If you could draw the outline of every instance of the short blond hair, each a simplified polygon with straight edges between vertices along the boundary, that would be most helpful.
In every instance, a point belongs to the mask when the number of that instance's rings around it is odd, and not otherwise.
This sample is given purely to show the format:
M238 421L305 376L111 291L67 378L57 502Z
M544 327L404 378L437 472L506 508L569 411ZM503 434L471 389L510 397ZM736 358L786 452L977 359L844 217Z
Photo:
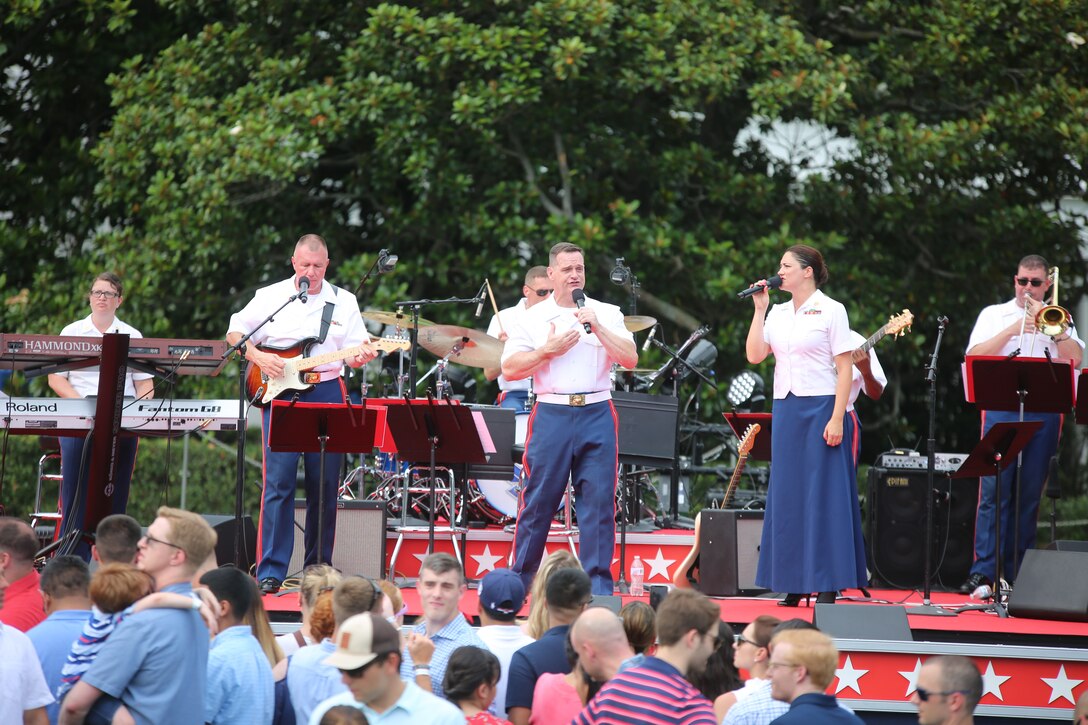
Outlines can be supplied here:
M792 661L787 664L804 666L813 685L822 690L826 689L835 677L839 653L831 638L822 632L812 629L796 629L781 631L772 637L770 645L772 650L780 644L789 644L792 649Z
M169 521L171 542L186 554L186 568L190 574L195 573L213 553L217 540L217 533L202 516L186 510L163 506L157 510L156 516Z

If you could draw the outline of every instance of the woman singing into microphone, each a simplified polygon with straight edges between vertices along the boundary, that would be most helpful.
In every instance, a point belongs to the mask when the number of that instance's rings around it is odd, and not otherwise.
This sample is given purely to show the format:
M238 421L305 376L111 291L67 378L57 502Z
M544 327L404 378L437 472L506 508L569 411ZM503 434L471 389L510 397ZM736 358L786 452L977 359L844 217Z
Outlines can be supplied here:
M746 343L747 361L756 365L772 353L775 357L771 476L756 579L757 586L788 594L779 605L792 606L817 591L817 602L833 603L839 589L865 586L866 566L852 450L855 439L855 420L846 414L851 384L853 343L845 307L817 289L828 280L828 271L820 252L808 245L793 245L782 255L779 271L782 290L792 295L792 300L773 306L768 315L769 295L766 289L753 295L754 313Z

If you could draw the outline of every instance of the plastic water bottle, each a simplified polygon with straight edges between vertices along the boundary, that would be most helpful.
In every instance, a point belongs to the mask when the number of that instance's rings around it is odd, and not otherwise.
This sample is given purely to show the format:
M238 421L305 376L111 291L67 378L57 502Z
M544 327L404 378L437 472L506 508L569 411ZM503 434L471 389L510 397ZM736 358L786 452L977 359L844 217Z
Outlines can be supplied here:
M635 555L630 571L630 583L629 594L632 596L642 596L644 593L644 576L645 572L643 563L639 556Z
M983 601L991 599L993 595L993 591L990 585L984 584L978 587L969 595L971 599Z

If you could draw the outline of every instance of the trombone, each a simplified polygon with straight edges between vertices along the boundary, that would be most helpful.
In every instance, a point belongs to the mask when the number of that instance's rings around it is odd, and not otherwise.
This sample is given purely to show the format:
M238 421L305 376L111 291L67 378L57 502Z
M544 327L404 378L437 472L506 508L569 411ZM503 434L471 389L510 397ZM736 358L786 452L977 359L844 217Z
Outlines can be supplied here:
M1058 304L1059 282L1059 268L1056 266L1049 269L1048 277L1052 282L1051 303L1039 310L1035 317L1035 327L1037 332L1046 335L1052 339L1065 333L1072 323L1071 314ZM1032 346L1029 356L1033 356L1036 337L1033 334Z

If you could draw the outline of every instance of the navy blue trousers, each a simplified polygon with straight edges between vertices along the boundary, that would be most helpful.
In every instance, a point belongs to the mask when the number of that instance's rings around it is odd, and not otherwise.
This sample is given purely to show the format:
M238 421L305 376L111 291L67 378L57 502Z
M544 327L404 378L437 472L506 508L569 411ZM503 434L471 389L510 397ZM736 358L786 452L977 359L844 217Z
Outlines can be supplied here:
M318 505L320 494L320 453L274 452L268 446L271 405L264 409L262 417L262 439L264 446L264 483L258 540L260 559L257 566L257 579L272 577L281 580L287 577L294 540L294 501L296 496L298 461L302 457L304 465L306 510L304 541L305 551L304 566L331 562L335 532L337 489L343 454L325 453L325 509L323 538L320 553L318 549ZM320 383L298 396L301 402L343 403L346 395L338 378Z
M569 480L573 482L579 527L579 559L591 580L593 594L613 594L611 566L615 542L615 493L618 465L618 419L611 401L604 401L581 407L537 403L530 416L523 464L526 481L520 495L514 542L515 559L512 569L519 574L528 590L541 561L551 524Z
M63 516L62 526L68 531L75 529L84 530L87 502L92 494L86 490L83 500L77 505L76 496L80 483L86 488L92 451L87 448L83 476L79 476L87 438L60 437L61 461L61 512ZM115 469L114 491L110 499L110 514L125 513L131 484L138 444L138 438L126 436L118 439L118 457ZM81 539L72 553L90 562L90 545L86 539ZM93 530L86 533L94 534Z

